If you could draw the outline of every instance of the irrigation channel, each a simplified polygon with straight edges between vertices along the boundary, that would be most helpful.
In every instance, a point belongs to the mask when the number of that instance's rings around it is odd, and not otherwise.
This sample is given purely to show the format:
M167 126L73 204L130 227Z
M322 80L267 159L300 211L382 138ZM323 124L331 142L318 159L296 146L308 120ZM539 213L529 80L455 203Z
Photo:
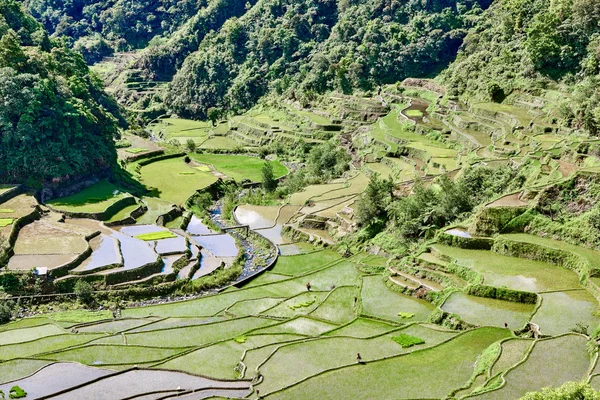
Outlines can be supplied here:
M269 254L265 261L258 266L254 262L257 252L253 244L236 230L230 230L227 234L234 236L241 245L245 255L245 259L241 274L240 275L234 284L237 284L259 274L273 265L277 258L279 250L275 244L261 235L248 228L248 232L252 231L268 242L274 247L275 251ZM213 223L224 231L224 230L233 226L223 218L222 211L222 205L221 201L217 201L209 210L210 218Z

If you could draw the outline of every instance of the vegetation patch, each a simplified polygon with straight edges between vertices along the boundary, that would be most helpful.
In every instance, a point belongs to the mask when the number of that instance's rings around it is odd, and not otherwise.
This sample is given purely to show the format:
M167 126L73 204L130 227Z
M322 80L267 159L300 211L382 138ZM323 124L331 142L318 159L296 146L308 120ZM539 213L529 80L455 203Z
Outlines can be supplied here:
M14 209L2 208L0 208L0 213L14 213L15 211Z
M0 228L2 228L13 224L14 220L13 218L0 218Z
M141 148L129 148L125 150L125 151L129 153L136 154L142 153L148 151L147 149Z
M418 337L412 336L407 334L401 333L401 334L397 336L393 336L392 338L395 342L399 344L404 348L412 347L413 346L423 344L426 342L424 340Z
M404 319L409 319L413 317L414 317L415 314L414 313L404 312L400 312L399 311L398 316Z

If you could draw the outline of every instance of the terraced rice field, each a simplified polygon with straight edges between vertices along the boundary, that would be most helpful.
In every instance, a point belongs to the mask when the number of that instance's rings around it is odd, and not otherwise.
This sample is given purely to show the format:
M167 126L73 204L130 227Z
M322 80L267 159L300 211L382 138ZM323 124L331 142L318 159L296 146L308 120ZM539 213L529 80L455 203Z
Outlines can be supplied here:
M192 154L191 157L196 161L205 164L213 165L216 170L240 182L247 179L254 182L262 182L262 168L265 161L259 158L234 155L198 154ZM280 177L288 173L287 168L277 161L272 161L273 173L275 177Z
M106 180L102 180L97 183L73 195L48 201L47 204L59 210L81 213L99 213L104 211L118 200L119 200L129 195L121 191L114 185Z
M141 178L141 182L152 189L152 196L169 202L175 204L183 204L195 191L205 187L216 181L217 178L209 172L202 172L187 165L182 158L174 158L155 162L142 167L140 170Z

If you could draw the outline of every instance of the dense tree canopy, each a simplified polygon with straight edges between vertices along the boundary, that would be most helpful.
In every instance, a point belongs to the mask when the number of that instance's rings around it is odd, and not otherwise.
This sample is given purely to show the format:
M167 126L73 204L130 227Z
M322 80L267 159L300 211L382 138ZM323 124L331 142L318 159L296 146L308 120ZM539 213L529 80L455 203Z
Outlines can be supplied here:
M20 3L12 0L0 0L0 105L0 181L5 182L38 185L46 181L87 174L111 167L116 163L116 155L113 139L117 134L118 124L123 122L116 104L106 95L98 78L90 74L88 68L81 56L60 43L50 39L42 26L22 11Z
M477 18L476 28L472 29L466 37L457 59L443 75L443 80L448 87L450 94L473 98L494 100L494 94L500 92L507 94L517 90L535 91L544 88L552 88L557 82L574 87L574 101L561 107L562 115L572 126L583 127L596 135L600 127L600 94L597 89L600 76L600 3L595 0L498 0L484 13Z

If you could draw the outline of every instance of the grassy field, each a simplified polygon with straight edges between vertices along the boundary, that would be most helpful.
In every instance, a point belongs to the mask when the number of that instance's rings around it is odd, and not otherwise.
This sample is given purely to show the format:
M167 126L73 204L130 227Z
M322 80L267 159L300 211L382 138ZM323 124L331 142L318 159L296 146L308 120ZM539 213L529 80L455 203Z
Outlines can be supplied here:
M73 212L78 212L95 213L104 211L112 204L116 201L129 195L122 192L114 185L106 180L102 180L97 183L73 195L48 201L48 204L58 209Z
M195 160L201 163L213 165L215 169L239 182L245 179L248 179L254 182L258 182L262 181L262 168L265 161L259 158L253 157L234 155L198 154L192 154L191 157ZM278 161L270 161L273 168L274 177L279 177L288 173L287 168Z
M152 196L164 200L177 204L183 204L196 190L204 188L214 182L217 178L209 172L202 172L187 165L182 158L174 158L155 162L142 167L140 170L141 178L141 182L153 190Z

